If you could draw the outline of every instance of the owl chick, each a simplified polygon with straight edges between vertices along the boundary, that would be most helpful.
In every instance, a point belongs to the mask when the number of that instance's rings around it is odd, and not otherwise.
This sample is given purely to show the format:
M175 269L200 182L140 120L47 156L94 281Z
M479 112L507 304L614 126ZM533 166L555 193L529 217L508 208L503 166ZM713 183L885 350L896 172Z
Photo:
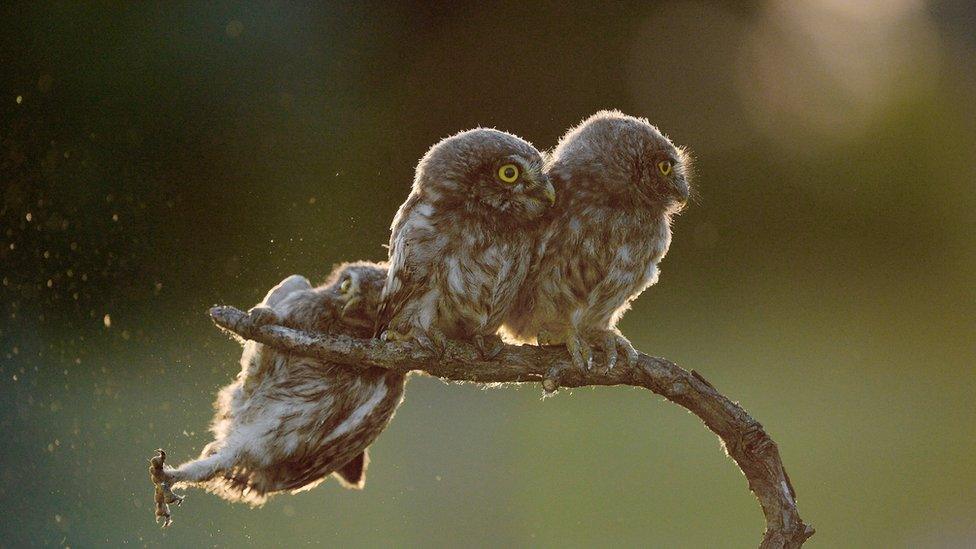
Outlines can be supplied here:
M591 347L604 351L608 370L616 364L619 351L628 362L636 362L637 352L615 326L637 295L658 280L658 264L667 253L671 240L670 218L685 205L689 195L689 157L646 120L632 117L616 111L600 111L567 132L554 150L547 171L559 190L560 200L552 212L553 219L544 230L536 263L506 319L505 330L519 340L528 341L535 337L541 345L565 343L575 364L585 370L592 366Z
M543 214L555 201L555 191L543 168L543 157L531 144L511 134L492 129L479 128L455 134L434 145L418 163L411 193L394 218L390 243L390 266L378 319L377 333L384 332L387 340L412 340L433 353L441 353L445 339L472 340L487 357L501 348L496 333L526 276Z
M195 484L226 499L260 506L273 492L309 490L334 473L345 487L362 488L368 462L367 448L385 428L402 399L406 375L379 367L363 371L288 354L248 341L241 360L242 370L236 381L219 391L212 428L216 439L204 448L199 459L175 467L164 467L161 480L168 485ZM302 330L370 337L387 271L384 265L363 262L339 265L324 285L314 289L304 277L293 275L277 285L250 314L257 323L274 323Z

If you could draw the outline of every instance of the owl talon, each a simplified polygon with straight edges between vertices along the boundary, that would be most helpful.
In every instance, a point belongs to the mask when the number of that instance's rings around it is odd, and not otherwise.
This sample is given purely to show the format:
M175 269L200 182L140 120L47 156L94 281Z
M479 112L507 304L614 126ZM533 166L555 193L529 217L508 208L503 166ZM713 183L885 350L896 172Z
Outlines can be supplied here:
M582 338L575 334L567 337L566 343L566 347L575 366L583 372L588 372L592 367L593 358L591 348Z
M572 331L568 331L561 337L556 336L547 330L540 330L537 336L537 342L539 346L546 346L565 345L572 362L575 367L583 372L589 371L592 367L593 356L591 348L578 333Z
M625 340L625 345L623 345L624 351L623 357L626 362L626 366L631 367L636 367L639 361L639 354L635 347L628 341L630 340ZM619 341L617 345L620 345Z
M426 354L430 355L434 358L439 358L443 356L444 352L443 346L439 346L437 342L431 337L424 335L420 335L413 338L412 342L421 348Z
M478 350L482 360L490 361L495 359L503 349L504 344L500 337L493 335L475 335L473 339L473 343Z
M622 362L629 367L636 365L638 359L638 355L636 350L627 338L615 330L607 330L595 335L596 342L594 346L603 351L605 356L605 372L610 372L617 364Z
M604 351L605 359L605 372L610 372L616 365L618 358L617 341L615 335L611 332L606 332L598 343L598 347Z
M614 332L614 346L620 359L626 367L633 367L637 365L638 359L638 354L632 343L628 339L618 332Z
M431 329L424 332L419 332L415 339L425 350L436 358L441 358L445 354L447 346L447 338L439 331L435 329Z

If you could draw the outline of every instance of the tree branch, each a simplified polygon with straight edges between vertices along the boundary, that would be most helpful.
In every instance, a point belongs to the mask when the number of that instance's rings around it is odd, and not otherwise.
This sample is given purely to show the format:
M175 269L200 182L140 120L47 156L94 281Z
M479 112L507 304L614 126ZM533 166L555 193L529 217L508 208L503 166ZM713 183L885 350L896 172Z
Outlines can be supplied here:
M359 368L376 367L406 371L418 370L443 379L483 383L541 382L546 391L553 391L560 387L627 385L646 388L689 410L700 418L721 440L728 455L732 457L748 480L750 489L759 500L767 524L760 548L799 548L814 532L813 527L804 524L797 510L794 491L780 458L777 446L759 423L740 407L720 393L697 372L684 370L668 360L641 354L637 366L631 367L621 364L610 372L592 371L584 373L571 366L564 347L547 347L506 345L492 361L483 360L474 346L450 341L442 358L433 362L423 351L408 344L356 339L341 335L315 334L273 325L257 326L246 313L232 307L213 307L209 313L218 326L245 338L291 353Z

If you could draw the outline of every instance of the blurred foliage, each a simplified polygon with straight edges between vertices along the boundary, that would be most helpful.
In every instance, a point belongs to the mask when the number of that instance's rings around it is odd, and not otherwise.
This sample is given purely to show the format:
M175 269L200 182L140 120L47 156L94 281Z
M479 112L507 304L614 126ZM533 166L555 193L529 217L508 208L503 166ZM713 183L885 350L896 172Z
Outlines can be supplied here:
M436 139L478 124L506 128L548 149L568 127L601 107L646 116L695 154L699 198L678 220L661 282L642 297L621 325L639 347L699 370L762 422L778 443L798 493L802 516L819 529L813 546L968 546L976 543L976 405L976 198L976 11L970 2L898 2L618 3L602 6L506 3L303 5L288 3L6 3L0 8L3 84L0 88L0 428L10 438L0 454L0 545L238 544L559 545L752 546L763 531L762 517L740 474L697 420L677 407L635 389L577 390L540 403L538 387L485 390L416 378L391 428L374 446L367 490L353 494L330 484L253 511L193 490L169 531L155 529L146 459L161 445L179 462L204 446L214 390L234 376L239 348L211 327L204 310L214 302L248 306L288 273L323 277L335 261L384 258L389 220L407 193L416 160Z

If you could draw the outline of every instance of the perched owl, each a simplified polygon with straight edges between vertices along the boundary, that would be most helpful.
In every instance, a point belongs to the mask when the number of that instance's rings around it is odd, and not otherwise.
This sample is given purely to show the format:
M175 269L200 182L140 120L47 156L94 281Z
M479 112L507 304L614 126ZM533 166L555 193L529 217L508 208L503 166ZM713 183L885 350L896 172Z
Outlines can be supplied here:
M390 243L390 265L379 312L377 333L383 332L388 340L412 340L433 353L441 353L445 339L472 340L486 356L496 353L501 342L495 335L526 276L544 213L555 201L555 191L543 168L543 157L531 144L511 134L492 129L479 128L455 134L434 145L418 163L411 193L394 218Z
M360 489L364 484L368 458L366 449L386 427L403 397L405 374L380 368L362 371L280 352L250 341L245 346L241 362L242 370L235 382L219 391L212 428L216 439L205 447L199 459L163 471L167 485L195 484L226 499L260 505L274 492L308 490L335 473L344 486ZM384 265L360 262L338 266L324 285L313 289L306 278L294 274L275 287L250 314L259 323L274 323L297 329L369 337L374 325L375 315L387 271Z
M615 111L600 111L566 133L553 152L547 170L561 197L544 232L533 268L505 322L505 331L525 342L537 338L540 344L566 344L575 365L588 370L592 361L591 347L605 351L608 370L616 364L620 352L628 362L636 361L637 352L615 326L637 295L658 280L658 264L667 253L671 239L670 218L682 208L689 196L689 157L645 119L634 118Z

